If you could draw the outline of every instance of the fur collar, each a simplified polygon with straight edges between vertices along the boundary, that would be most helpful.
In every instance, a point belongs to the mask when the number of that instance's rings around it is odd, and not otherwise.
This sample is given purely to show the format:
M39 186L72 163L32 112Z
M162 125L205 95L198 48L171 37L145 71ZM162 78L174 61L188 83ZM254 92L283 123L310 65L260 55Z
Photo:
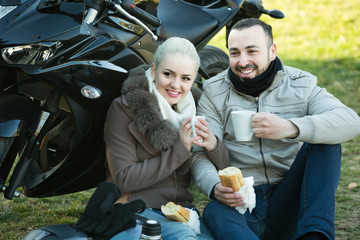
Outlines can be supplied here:
M126 103L130 108L134 115L134 121L139 131L146 136L152 146L156 149L160 151L166 150L176 142L178 138L178 132L174 125L168 121L163 119L158 105L156 96L149 92L149 88L147 79L144 72L151 66L147 65L142 65L130 71L127 80L123 83L122 94L125 98Z

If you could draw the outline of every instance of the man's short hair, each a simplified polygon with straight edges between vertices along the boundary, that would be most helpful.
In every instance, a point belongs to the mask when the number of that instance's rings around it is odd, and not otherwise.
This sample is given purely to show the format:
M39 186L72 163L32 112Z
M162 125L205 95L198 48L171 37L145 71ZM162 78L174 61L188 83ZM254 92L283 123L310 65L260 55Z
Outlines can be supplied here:
M252 27L257 25L261 27L264 30L265 34L268 38L268 47L270 47L273 43L273 38L272 27L266 23L261 20L254 18L247 18L239 20L237 23L235 23L231 29L232 30L241 30Z

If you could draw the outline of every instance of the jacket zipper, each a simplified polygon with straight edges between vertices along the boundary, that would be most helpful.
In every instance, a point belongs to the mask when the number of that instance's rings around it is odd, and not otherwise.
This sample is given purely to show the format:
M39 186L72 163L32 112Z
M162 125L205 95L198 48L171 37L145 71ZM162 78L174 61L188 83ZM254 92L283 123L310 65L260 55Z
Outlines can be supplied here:
M264 155L262 149L262 140L260 137L259 139L260 152L261 156L264 170L264 173L267 183L270 184L269 178L267 174L267 169ZM256 112L260 112L259 101L259 97L255 97L256 106L257 106Z

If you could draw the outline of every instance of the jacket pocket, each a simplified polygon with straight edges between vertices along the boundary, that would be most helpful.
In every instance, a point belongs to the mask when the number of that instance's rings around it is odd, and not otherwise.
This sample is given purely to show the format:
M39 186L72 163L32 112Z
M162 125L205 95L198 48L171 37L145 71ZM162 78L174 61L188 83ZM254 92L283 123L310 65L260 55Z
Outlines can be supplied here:
M294 118L303 117L307 115L307 105L304 103L300 103L296 104L292 104L284 106L279 106L272 108L274 107L268 107L268 112L284 119Z

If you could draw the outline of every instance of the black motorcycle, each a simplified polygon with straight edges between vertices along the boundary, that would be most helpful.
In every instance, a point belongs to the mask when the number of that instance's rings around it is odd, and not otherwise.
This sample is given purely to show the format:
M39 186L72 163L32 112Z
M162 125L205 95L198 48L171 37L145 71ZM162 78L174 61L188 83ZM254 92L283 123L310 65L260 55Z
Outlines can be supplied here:
M197 82L200 88L202 81L228 68L228 55L221 50L207 44L223 27L230 28L239 19L253 17L258 18L264 13L276 18L285 17L279 10L268 11L263 8L261 0L155 0L151 1L107 0L32 0L9 0L10 4L1 5L0 12L0 190L8 200L18 193L16 189L22 185L26 197L45 197L66 194L92 188L105 179L105 147L103 139L103 128L108 107L112 100L120 95L120 90L129 70L142 64L151 63L157 46L164 40L173 36L185 37L195 45L201 58L201 65ZM0 0L0 4L7 1Z

